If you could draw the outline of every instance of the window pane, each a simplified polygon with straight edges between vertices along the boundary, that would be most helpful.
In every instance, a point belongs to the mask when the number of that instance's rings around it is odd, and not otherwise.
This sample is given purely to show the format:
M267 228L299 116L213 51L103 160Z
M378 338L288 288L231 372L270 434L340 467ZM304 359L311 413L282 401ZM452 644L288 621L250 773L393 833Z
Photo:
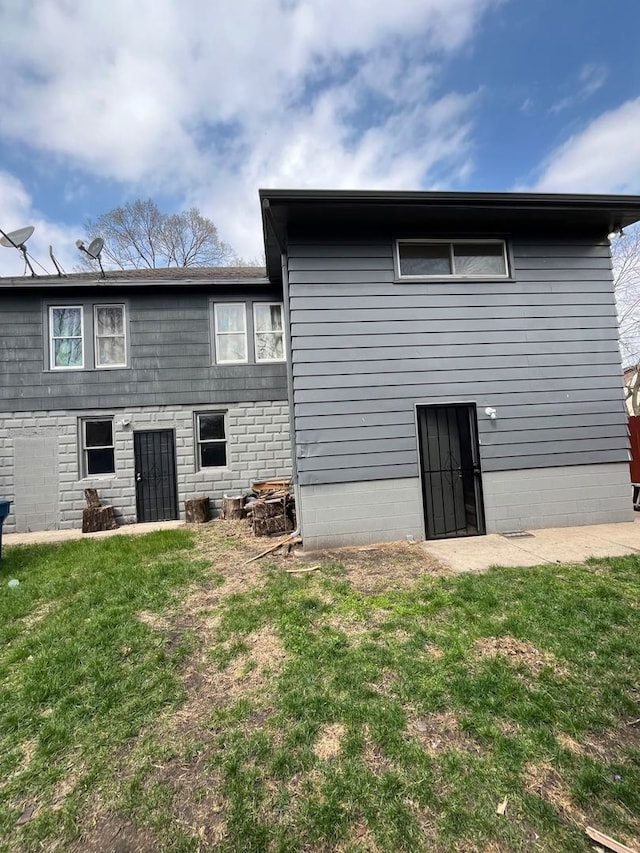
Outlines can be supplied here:
M224 415L220 414L204 414L198 416L199 428L199 439L203 441L215 439L225 439L224 424Z
M232 361L244 361L247 359L246 338L245 334L228 334L218 336L217 341L217 357L219 362Z
M125 344L124 337L114 337L110 338L98 338L96 343L97 347L97 366L120 365L125 365Z
M98 335L124 335L123 310L123 306L96 306L96 323Z
M454 244L454 252L455 274L460 275L497 275L502 276L506 275L504 249L502 244L464 244Z
M215 307L216 321L216 329L220 332L244 332L245 328L246 309L244 304L217 304Z
M73 307L71 308L52 308L52 321L53 328L52 333L54 337L81 337L81 307Z
M77 338L75 339L58 339L54 341L54 367L66 367L68 366L77 367L82 367L82 340Z
M431 243L427 244L415 243L399 243L400 271L401 275L427 276L451 274L450 253L450 244L441 244Z
M256 331L258 332L283 331L282 312L282 306L278 304L270 305L264 305L254 304Z
M256 356L257 360L284 360L284 344L282 331L270 334L256 334Z
M218 443L213 443L200 445L200 457L201 467L220 467L226 465L226 442L220 442Z
M112 420L98 420L94 421L85 421L85 447L101 447L113 445Z
M87 458L87 475L92 475L110 473L115 473L114 458L114 449L107 449L95 450L89 449L86 454Z

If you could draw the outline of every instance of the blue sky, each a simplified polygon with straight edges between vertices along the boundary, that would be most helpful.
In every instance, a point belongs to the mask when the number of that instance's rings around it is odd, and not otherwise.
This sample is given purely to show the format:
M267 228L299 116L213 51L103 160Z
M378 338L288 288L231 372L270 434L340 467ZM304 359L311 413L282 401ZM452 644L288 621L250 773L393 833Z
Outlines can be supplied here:
M257 258L262 250L257 187L300 187L562 191L640 193L640 2L631 0L423 0L248 0L235 4L199 0L91 0L0 0L0 229L36 224L30 251L44 263L50 242L69 270L76 264L74 240L84 236L83 221L130 199L152 196L168 213L195 205L215 221L223 238L244 258ZM20 273L23 265L14 250L0 248L0 274Z

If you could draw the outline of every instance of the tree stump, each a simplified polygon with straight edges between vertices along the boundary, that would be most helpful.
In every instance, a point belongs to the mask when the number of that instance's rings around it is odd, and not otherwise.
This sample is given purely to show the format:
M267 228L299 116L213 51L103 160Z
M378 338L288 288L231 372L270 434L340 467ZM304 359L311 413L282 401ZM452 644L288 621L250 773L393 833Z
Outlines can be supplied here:
M238 520L244 518L245 514L245 500L244 496L235 497L233 496L224 495L222 503L222 512L221 517L226 520Z
M207 523L210 519L210 506L209 497L202 495L185 500L185 515L187 523Z
M113 506L108 505L106 506L91 506L84 509L82 519L82 532L85 533L116 529L118 525L116 520Z

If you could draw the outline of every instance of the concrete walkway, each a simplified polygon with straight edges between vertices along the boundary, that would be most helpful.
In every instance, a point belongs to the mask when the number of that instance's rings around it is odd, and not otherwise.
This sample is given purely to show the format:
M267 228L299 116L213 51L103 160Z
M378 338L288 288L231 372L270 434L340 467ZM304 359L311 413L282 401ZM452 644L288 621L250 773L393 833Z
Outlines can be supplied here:
M83 534L80 529L39 531L24 533L3 534L3 546L49 543L56 543L69 540L103 538L115 535L137 535L144 534L158 530L171 529L183 526L184 522L177 520L123 525L114 530Z
M526 536L493 534L475 537L424 542L420 545L429 553L456 572L473 571L482 571L494 565L527 567L547 563L574 563L581 562L590 557L611 557L640 552L640 519L632 522L578 527L552 528L528 531Z

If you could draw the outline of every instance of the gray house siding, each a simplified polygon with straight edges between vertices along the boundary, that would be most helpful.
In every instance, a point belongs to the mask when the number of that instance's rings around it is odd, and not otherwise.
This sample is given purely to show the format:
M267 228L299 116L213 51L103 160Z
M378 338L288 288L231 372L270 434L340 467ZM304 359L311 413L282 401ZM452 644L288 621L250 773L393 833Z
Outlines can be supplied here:
M277 291L257 295L226 293L212 297L210 292L137 293L110 289L107 296L95 289L83 292L2 294L2 309L0 313L0 411L61 410L75 408L119 408L129 406L134 399L140 405L224 404L230 400L238 402L284 400L288 397L285 363L222 365L214 364L210 300L248 303L248 336L251 341L251 306L254 301L282 301ZM102 302L125 303L127 312L129 364L128 368L69 370L48 370L47 305L98 304Z
M481 462L484 472L627 462L627 438L620 382L620 360L608 243L576 240L561 245L549 240L514 239L511 243L512 279L495 281L395 282L391 238L367 243L290 241L288 252L292 368L298 475L300 486L418 476L415 405L435 402L476 401L478 408ZM495 422L483 415L487 405L498 409Z
M281 289L267 285L188 288L184 285L158 287L156 291L106 285L38 288L26 279L29 289L3 290L0 317L0 496L14 501L4 529L20 531L80 527L86 487L96 487L104 503L112 503L120 523L137 521L134 442L136 431L171 430L174 434L178 509L184 518L184 499L195 494L208 494L214 508L219 508L224 494L246 491L252 479L288 475L291 469L286 363L256 363L253 341L253 303L282 301ZM86 364L91 365L93 306L106 303L125 304L127 337L127 368L49 370L49 306L80 305L84 307ZM242 364L216 364L212 304L221 302L243 303L246 307L248 361ZM88 477L83 471L82 418L106 418L113 422L115 473ZM197 414L209 412L224 415L227 456L224 467L199 467Z

